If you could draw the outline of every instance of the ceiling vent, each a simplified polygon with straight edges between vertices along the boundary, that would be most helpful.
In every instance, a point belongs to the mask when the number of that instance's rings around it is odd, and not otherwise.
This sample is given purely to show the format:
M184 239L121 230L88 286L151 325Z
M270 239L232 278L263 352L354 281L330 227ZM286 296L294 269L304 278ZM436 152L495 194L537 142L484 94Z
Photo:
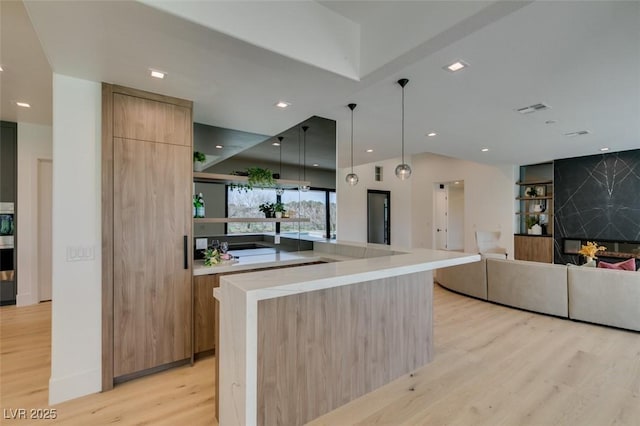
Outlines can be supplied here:
M580 136L590 134L591 132L587 130L579 130L581 131L577 131L566 133L563 135L570 137Z
M543 110L550 109L550 106L547 105L542 103L538 103L533 105L517 109L516 108L516 112L518 112L522 114L527 114Z

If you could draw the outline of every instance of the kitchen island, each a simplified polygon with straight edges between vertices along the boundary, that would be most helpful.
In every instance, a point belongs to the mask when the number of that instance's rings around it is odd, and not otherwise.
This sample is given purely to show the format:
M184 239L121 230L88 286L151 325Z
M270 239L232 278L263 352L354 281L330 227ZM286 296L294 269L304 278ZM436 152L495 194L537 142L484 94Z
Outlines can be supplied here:
M220 286L214 293L220 304L220 330L218 391L220 425L303 424L428 363L433 354L432 311L433 269L479 261L479 255L422 249L398 250L385 246L336 242L316 242L308 258L318 261L342 260L302 267L221 276Z

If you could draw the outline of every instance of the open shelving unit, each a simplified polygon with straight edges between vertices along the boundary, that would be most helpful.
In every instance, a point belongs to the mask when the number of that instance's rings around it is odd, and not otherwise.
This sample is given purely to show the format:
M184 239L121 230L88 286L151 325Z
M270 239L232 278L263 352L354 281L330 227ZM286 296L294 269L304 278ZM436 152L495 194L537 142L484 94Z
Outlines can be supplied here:
M284 222L295 223L306 222L310 222L310 218L257 218L253 217L249 218L245 217L244 218L238 217L232 217L228 218L193 218L194 223L227 223L231 222L254 223L261 223L270 222L275 223Z
M521 260L529 260L549 263L553 263L553 243L554 201L553 163L545 163L520 167L520 180L516 182L518 189L516 199L518 203L518 210L515 214L517 218L517 232L514 236L515 258ZM531 217L536 217L543 229L542 234L529 234L527 219ZM535 191L537 195L529 196L531 190Z
M235 175L197 172L193 172L193 178L194 182L207 183L230 184L246 184L248 181L248 177ZM294 189L298 188L301 186L310 186L310 181L304 181L281 179L275 179L275 188Z

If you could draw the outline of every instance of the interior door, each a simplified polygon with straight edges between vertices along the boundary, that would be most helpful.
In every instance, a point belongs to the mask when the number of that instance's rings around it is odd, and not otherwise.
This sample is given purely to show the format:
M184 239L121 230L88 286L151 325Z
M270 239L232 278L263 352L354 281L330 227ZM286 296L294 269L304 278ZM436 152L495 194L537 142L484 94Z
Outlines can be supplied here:
M39 301L47 301L52 299L52 224L52 160L38 160L38 207L37 211L38 229L38 266L37 271L38 289Z
M114 378L191 357L191 278L188 263L191 259L189 238L191 217L191 147L119 138L114 138L114 329Z
M447 249L452 250L463 251L464 247L464 183L461 181L455 181L458 183L448 185L447 198L448 198L447 217Z
M435 245L435 249L442 250L447 250L447 210L448 206L447 195L447 190L445 185L440 184L436 186L434 191L435 201L435 227L434 231Z
M367 224L368 228L368 243L390 244L390 191L368 190L367 212L368 216Z

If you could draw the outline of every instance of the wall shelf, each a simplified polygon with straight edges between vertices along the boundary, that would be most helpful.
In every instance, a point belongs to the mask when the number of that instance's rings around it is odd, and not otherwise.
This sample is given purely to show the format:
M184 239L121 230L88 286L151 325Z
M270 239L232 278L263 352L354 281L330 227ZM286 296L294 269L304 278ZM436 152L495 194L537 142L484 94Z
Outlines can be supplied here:
M289 223L310 222L310 218L257 218L253 217L249 218L244 218L233 217L229 218L193 218L194 223L228 223L232 222L237 223L263 223L267 222L280 223Z
M553 196L549 195L547 196L534 196L536 197L520 196L516 197L516 200L533 200L531 201L538 200L552 200L553 198Z
M194 182L205 183L234 184L248 184L248 176L241 176L225 174L194 172L193 177ZM276 186L274 188L296 189L303 185L310 186L310 181L302 181L283 179L275 179Z
M516 185L524 186L531 185L546 185L553 184L553 180L532 180L530 181L520 181L516 182ZM522 166L525 167L529 167L527 166Z

